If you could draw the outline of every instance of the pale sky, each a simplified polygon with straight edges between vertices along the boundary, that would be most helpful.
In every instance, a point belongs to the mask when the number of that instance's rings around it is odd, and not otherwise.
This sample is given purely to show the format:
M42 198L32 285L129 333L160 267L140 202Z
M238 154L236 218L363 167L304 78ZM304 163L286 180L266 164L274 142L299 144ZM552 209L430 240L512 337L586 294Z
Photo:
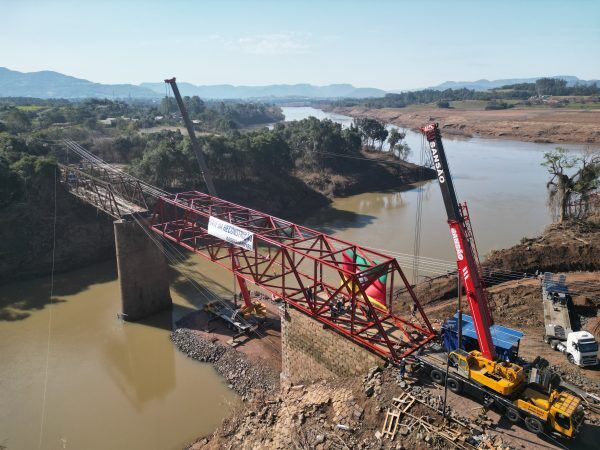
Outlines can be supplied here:
M124 83L157 82L174 75L180 80L198 84L230 84L259 85L283 83L350 83L360 87L376 87L389 90L411 89L435 85L445 81L532 77L546 75L575 75L585 79L600 78L600 0L411 1L291 0L202 1L166 0L159 1L95 0L0 0L0 66L19 71L52 70L102 83Z

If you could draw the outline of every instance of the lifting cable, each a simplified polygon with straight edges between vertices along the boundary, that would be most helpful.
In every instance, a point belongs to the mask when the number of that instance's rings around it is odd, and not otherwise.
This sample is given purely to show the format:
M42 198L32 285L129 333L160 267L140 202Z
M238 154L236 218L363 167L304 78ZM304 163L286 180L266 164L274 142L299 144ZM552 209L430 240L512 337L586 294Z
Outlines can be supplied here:
M205 286L200 284L194 280L192 276L185 267L185 262L186 256L181 250L168 240L162 239L151 231L134 215L131 215L137 224L147 236L160 250L171 265L178 267L178 272L186 278L195 290L199 293L206 303L212 302L216 302L233 313L234 311L220 296ZM255 329L253 331L259 338L263 338L267 344L273 348L278 354L281 350L276 346L268 336Z
M423 198L424 186L421 184L417 189L417 201L415 217L414 242L413 247L413 263L412 267L413 273L413 285L417 285L419 281L420 244L421 240L422 212ZM420 160L418 172L420 181L422 179L425 160L425 139L422 135L420 154Z
M44 377L44 381L41 414L38 449L42 449L42 443L45 420L45 413L46 407L49 365L49 360L51 341L52 320L54 287L55 258L56 242L57 205L57 179L56 166L54 172L54 208L53 229L52 252L52 261L50 287L50 294L48 310L49 314L48 319L48 326L47 343L45 364Z

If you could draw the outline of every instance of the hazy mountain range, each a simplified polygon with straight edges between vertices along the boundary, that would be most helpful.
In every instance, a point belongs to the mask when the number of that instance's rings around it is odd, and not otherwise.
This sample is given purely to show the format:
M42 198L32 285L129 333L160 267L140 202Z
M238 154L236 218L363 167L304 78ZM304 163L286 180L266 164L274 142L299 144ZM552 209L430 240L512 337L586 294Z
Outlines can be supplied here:
M147 99L164 97L165 92L165 82L151 83L144 83L140 85L126 84L101 84L51 71L30 72L26 73L0 67L0 97L66 98L70 99L94 97L105 98L138 98ZM331 98L350 97L355 98L378 97L384 96L386 92L382 90L373 88L357 88L349 84L336 84L325 86L316 86L308 84L298 84L292 85L284 84L261 86L241 86L225 85L199 86L183 82L179 82L178 86L182 95L197 95L206 99L231 99L296 97L301 98Z
M357 88L349 84L334 84L323 86L317 86L309 84L283 84L260 86L207 85L195 85L188 83L182 82L177 84L183 95L196 95L202 98L233 99L281 97L324 98L354 98L381 97L385 95L386 91L374 88ZM141 83L141 86L147 88L164 95L164 83Z
M533 78L518 78L491 80L483 79L475 81L461 81L457 82L453 81L447 81L431 88L436 90L455 89L459 89L464 88L476 90L487 90L507 85L521 83L535 83L536 80L543 77L535 77ZM573 86L577 84L589 84L596 83L600 84L600 80L582 80L575 76L564 76L550 76L549 78L563 79L567 81L567 86Z
M158 99L165 95L165 83L117 84L107 84L97 83L52 71L20 72L0 67L0 97L68 98L72 99L96 97L101 98L119 98ZM197 95L205 99L269 99L284 98L315 99L383 97L388 92L375 88L357 88L349 84L333 84L325 86L317 86L309 84L282 84L261 86L195 85L181 81L178 85L182 95ZM510 84L536 81L537 77L493 80L480 80L469 82L460 82L448 81L431 88L437 90L465 88L480 90L490 89ZM589 84L599 80L581 80L574 76L555 76L567 80L569 86L579 83Z
M7 97L63 98L84 98L88 97L109 98L124 98L128 97L141 98L156 98L157 94L153 91L139 86L128 84L120 84L112 85L97 83L69 76L53 71L44 71L23 73L0 67L0 96Z

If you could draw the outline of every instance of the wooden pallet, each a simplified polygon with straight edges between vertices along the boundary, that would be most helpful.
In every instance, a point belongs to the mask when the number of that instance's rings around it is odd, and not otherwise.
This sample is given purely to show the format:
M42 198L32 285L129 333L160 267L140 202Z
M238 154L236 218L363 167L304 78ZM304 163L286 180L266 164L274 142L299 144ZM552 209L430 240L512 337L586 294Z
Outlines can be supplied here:
M402 413L405 413L412 407L416 400L413 396L407 393L402 393L400 397L394 398L392 399L392 403L394 407Z
M407 393L403 393L400 397L392 399L393 408L387 410L387 411L382 430L382 435L390 438L390 440L394 440L402 417L413 405L416 401L414 397Z
M400 413L397 409L392 410L388 409L383 426L382 431L383 436L386 436L390 438L390 440L394 440L397 432L398 427L400 420Z

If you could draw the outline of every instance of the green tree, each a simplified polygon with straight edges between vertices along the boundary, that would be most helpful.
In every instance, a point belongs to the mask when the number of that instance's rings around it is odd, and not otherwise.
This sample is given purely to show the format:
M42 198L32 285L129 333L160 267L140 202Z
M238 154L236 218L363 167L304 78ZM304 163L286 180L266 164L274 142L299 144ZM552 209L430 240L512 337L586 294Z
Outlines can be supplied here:
M193 117L197 117L205 111L206 107L205 103L197 96L188 97L190 96L185 96L183 99L184 103L189 114Z
M380 141L380 150L387 137L388 133L383 123L375 119L369 118L354 118L354 124L360 132L365 146L372 149L375 148L375 143Z
M6 126L9 131L13 133L17 133L29 131L31 128L31 122L27 114L17 108L12 108L5 117L4 120Z
M16 162L11 165L10 169L17 174L21 178L25 195L28 200L34 197L45 197L52 191L52 187L55 180L55 175L57 168L54 159L44 156L25 155Z
M176 101L175 98L169 96L165 96L161 101L161 103L160 110L162 114L167 115L178 111L178 106Z
M567 92L566 86L567 82L563 79L547 78L543 78L536 80L535 85L536 91L538 95L563 95Z
M22 188L21 181L17 173L11 170L8 160L4 157L0 155L0 208L7 206L20 196Z
M587 202L592 192L598 189L600 173L600 155L592 153L585 153L580 156L574 156L566 149L558 147L553 151L545 153L542 166L546 167L551 177L547 184L549 199L549 204L556 213L559 222L561 223L572 216L570 207L574 197L578 197L585 211L587 211Z
M408 144L401 142L405 139L406 135L404 132L399 132L396 128L392 128L389 135L388 142L390 147L389 151L402 160L406 160L410 153L410 148Z

